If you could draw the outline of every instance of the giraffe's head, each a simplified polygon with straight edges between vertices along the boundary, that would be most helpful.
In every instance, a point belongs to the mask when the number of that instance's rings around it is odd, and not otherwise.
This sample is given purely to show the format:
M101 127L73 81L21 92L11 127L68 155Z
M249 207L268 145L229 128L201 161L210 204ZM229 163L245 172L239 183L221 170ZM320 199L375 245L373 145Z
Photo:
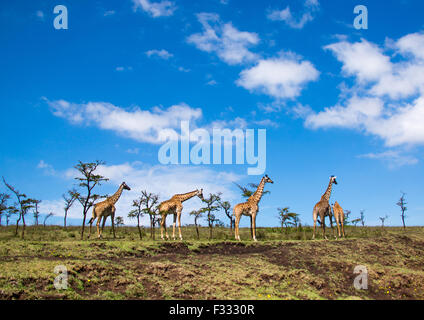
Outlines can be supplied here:
M333 183L337 185L336 177L337 179L337 177L333 175L330 177L331 183Z
M202 201L204 199L203 194L203 189L199 189L201 190L197 190L197 195Z
M275 183L270 179L272 178L268 178L270 177L266 174L264 177L265 182L268 183L273 183L271 184Z
M131 189L124 181L121 185L123 186L123 189L127 190L131 190Z

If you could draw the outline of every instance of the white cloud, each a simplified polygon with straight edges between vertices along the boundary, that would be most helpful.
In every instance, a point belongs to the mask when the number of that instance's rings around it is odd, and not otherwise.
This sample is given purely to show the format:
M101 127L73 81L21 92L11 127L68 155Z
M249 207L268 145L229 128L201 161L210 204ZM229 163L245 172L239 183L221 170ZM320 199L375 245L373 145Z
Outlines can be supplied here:
M132 154L139 154L139 148L130 148L126 150L127 153Z
M42 21L44 21L45 16L43 11L39 10L37 12L36 10L36 14L35 12L37 18Z
M72 103L63 100L47 101L54 115L67 120L72 124L89 125L93 125L103 129L113 131L123 136L142 142L157 144L162 142L167 139L162 135L170 131L176 132L174 129L179 129L181 121L186 120L191 121L194 125L196 120L202 117L202 110L198 108L192 108L186 104L182 103L178 105L174 105L166 109L162 109L158 107L154 107L151 111L147 110L142 110L138 106L128 111L124 109L105 102L90 102L83 104Z
M163 49L159 50L155 50L150 50L146 52L146 55L149 57L156 56L162 59L167 60L172 57L173 57L173 54L169 53L168 51Z
M275 21L283 21L292 28L297 29L302 29L306 24L314 19L314 14L318 11L320 6L318 0L306 0L304 4L304 11L302 15L298 18L294 17L289 6L282 10L275 10L268 14L268 19Z
M151 15L153 17L172 16L175 10L177 9L174 3L170 1L166 1L166 0L156 2L152 2L148 0L133 0L134 6L134 10L136 10L140 8Z
M47 163L43 160L40 160L40 161L37 166L38 169L42 169L44 173L44 174L52 176L56 175L56 171L53 167L53 166Z
M110 16L115 14L116 12L113 10L107 10L109 11L105 11L103 15L106 16Z
M375 123L382 115L383 108L384 104L379 98L360 98L355 96L348 100L345 106L337 105L330 108L326 108L322 111L316 114L314 113L309 113L306 118L305 125L310 128L331 127L362 128L366 130L373 127Z
M414 33L405 36L401 38L397 41L396 46L402 54L411 54L416 58L423 60L424 60L424 34L422 33Z
M236 83L248 90L260 92L271 96L278 99L293 99L300 95L301 91L308 82L316 80L319 76L319 72L315 68L309 61L301 61L300 58L292 54L282 54L279 58L263 59L258 62L256 66L242 71L239 78Z
M121 72L126 71L130 71L134 69L131 67L130 67L119 66L115 68L115 71Z
M203 32L199 33L193 34L187 38L188 43L194 44L199 50L216 53L220 59L230 65L235 65L256 60L259 57L254 53L252 53L248 48L259 43L259 38L256 33L244 32L240 31L234 27L231 22L223 24L220 20L218 14L206 13L201 13L197 15L199 21L203 27Z
M357 77L359 81L363 81L378 80L383 75L391 72L392 68L390 58L384 55L378 46L369 42L362 38L361 42L354 43L350 43L346 41L343 41L329 45L324 48L333 52L339 61L343 63L342 70L348 75L353 75Z
M386 146L424 145L424 78L424 58L421 50L424 46L424 35L420 33L414 33L405 36L396 41L386 41L385 47L380 47L363 39L359 42L349 44L346 40L324 47L334 52L336 56L343 64L342 69L344 74L348 76L355 76L356 81L352 88L346 89L343 85L342 101L334 106L317 113L311 111L305 115L305 125L313 129L333 127L356 129L368 134L378 137L384 141ZM391 56L384 54L385 50L394 50L400 57L394 61Z
M399 152L399 151L390 150L385 152L377 153L370 153L358 156L360 158L364 158L381 160L385 162L389 165L390 168L395 168L400 167L406 165L413 165L418 163L418 159L414 157L408 155L404 155Z

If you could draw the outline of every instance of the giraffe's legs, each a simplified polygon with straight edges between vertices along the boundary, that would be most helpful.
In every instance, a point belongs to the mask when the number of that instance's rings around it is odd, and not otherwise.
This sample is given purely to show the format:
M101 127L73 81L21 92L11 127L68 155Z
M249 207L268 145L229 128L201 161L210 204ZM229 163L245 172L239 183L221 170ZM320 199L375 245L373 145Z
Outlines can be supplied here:
M167 240L169 238L166 228L166 214L162 214L162 218L160 224L161 222L161 240L164 240L164 232Z
M115 209L113 209L111 217L112 221L112 227L113 235L114 239L116 239L115 228L114 222L115 218L114 220L115 216ZM106 220L106 217L105 218Z
M176 223L177 215L174 211L173 218L173 236L172 234L173 240L177 239L175 237L175 233Z
M236 213L235 226L235 239L240 241L239 230L239 225L241 217L241 214Z
M312 238L313 240L315 239L316 231L317 215L316 211L315 210L314 208L313 217L314 222L313 229L313 234Z
M91 234L91 232L93 222L98 218L97 217L93 218L94 219L90 222L89 231L88 238L90 238Z
M102 238L102 236L104 228L107 218L107 216L103 216L103 218L101 230L100 233ZM101 221L101 218L100 219Z
M254 238L253 227L253 222L252 218L253 219L252 215L249 215L250 221L250 229L251 237Z
M344 223L344 216L345 215L341 214L340 220L342 231L343 237L345 238Z
M330 224L332 231L333 238L334 236L337 240L337 235L335 235L334 231L335 231L333 227L333 215L331 214L331 210L330 213L329 217L330 221Z
M337 231L339 239L341 237L340 228L340 217L338 213L339 212L335 213L335 218L337 226Z
M98 238L100 239L102 236L100 230L100 225L102 218L102 216L99 216L97 219L97 223L96 223Z
M322 214L321 217L322 222L323 238L327 240L328 240L325 234L325 214Z
M253 240L256 242L257 241L256 236L256 213L251 216L252 226L251 224L252 228L252 230Z
M183 212L179 211L177 213L178 222L178 226L179 236L180 240L183 240L182 236L181 225L181 213Z

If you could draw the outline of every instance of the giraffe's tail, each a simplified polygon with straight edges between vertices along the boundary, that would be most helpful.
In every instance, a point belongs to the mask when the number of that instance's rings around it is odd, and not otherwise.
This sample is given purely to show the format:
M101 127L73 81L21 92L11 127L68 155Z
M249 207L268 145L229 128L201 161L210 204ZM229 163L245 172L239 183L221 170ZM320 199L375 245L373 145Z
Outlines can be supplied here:
M93 207L93 211L92 218L89 220L87 224L91 224L94 220L96 216L95 213L95 207Z

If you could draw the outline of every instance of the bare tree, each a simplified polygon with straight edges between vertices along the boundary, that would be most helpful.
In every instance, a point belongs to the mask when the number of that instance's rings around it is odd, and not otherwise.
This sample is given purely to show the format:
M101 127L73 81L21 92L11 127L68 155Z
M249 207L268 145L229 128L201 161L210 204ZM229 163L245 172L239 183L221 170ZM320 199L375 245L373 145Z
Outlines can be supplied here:
M50 213L46 215L43 222L43 226L46 227L46 224L47 220L53 216L54 216L54 213L50 212Z
M230 220L230 229L232 232L233 226L235 224L235 220L232 215L231 210L231 206L230 202L226 201L219 201L219 206L223 209L225 214Z
M386 217L379 217L380 221L381 219L382 224L382 228L384 228L384 224L386 219L388 219L388 215L384 216Z
M405 224L405 220L406 216L405 213L407 210L406 204L407 204L405 196L407 195L403 192L401 197L397 203L397 204L401 209L401 215L404 231L406 228Z
M209 229L210 234L209 235L209 239L212 239L212 232L213 226L214 224L217 220L213 212L217 211L220 207L219 205L221 193L216 193L218 194L211 194L210 193L209 198L205 198L201 201L207 205L205 207L201 209L203 212L207 213L207 218Z
M95 201L103 197L99 195L92 192L96 186L100 186L102 182L108 181L109 179L95 173L99 166L106 164L101 161L97 160L94 162L88 163L84 163L80 161L74 168L83 176L74 178L79 181L78 186L85 191L85 196L78 192L71 192L71 195L75 196L82 206L83 208L83 220L81 232L81 240L83 240L85 223L87 214L89 210L94 204Z
M0 193L0 227L2 223L2 220L3 214L7 212L8 206L7 208L7 203L10 198L10 195L6 193Z
M159 196L155 194L146 192L148 190L141 191L141 195L138 199L134 200L132 205L134 208L128 215L129 218L137 218L137 225L140 239L142 239L142 235L140 223L140 218L145 214L149 214L150 220L151 238L154 238L154 220L157 213L156 207L158 203Z
M33 205L34 203L33 211L33 215L36 227L37 225L38 227L39 222L38 222L40 214L38 209L38 205L43 201L41 200L34 200Z
M7 183L3 176L3 181L6 186L15 196L17 200L17 205L16 205L18 210L19 216L16 223L15 236L17 236L19 223L22 219L23 225L21 236L22 240L24 238L26 222L25 224L25 216L28 212L33 206L35 200L33 199L29 199L25 194L21 193L15 188L11 185Z
M65 194L62 195L63 198L65 203L64 210L64 228L68 227L67 226L67 217L69 209L71 208L77 198L78 192L74 189L70 190L69 190L67 195Z
M194 221L196 229L197 237L197 239L200 239L200 237L198 225L198 219L201 218L204 211L204 210L200 209L202 210L194 210L190 212L190 215L194 216Z
M351 221L351 223L356 227L359 222L361 222L361 218L358 218Z
M344 210L344 225L349 225L351 222L348 220L351 213L351 210Z
M360 221L363 227L365 226L365 210L361 210L360 213Z

